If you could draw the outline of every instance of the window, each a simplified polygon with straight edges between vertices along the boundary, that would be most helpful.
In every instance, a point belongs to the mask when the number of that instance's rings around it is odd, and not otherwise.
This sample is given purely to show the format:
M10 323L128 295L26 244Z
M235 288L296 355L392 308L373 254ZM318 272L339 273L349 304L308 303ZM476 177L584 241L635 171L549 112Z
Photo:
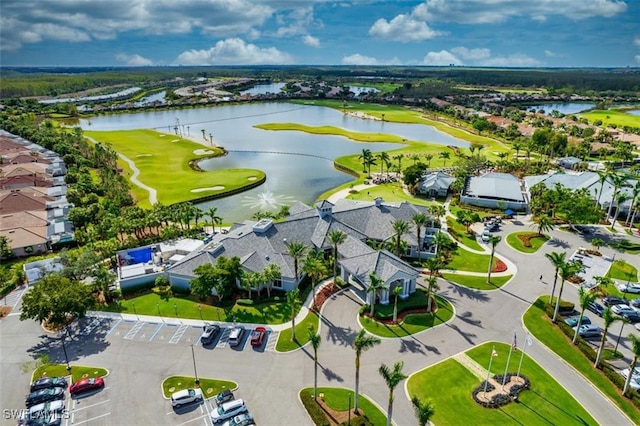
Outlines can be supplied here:
M273 283L273 288L275 288L282 289L283 287L282 280L280 279L276 279Z

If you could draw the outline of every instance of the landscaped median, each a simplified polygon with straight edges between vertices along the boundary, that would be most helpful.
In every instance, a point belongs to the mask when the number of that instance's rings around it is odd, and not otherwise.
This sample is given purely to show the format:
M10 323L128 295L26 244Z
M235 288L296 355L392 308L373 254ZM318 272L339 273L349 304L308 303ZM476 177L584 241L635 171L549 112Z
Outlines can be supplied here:
M309 326L314 330L314 332L318 330L318 315L311 311L310 310L304 319L295 325L295 339L291 340L292 334L292 327L288 328L281 331L279 334L275 349L279 352L289 352L297 349L305 345L309 340Z
M210 398L227 389L234 391L238 388L238 384L236 382L224 380L205 378L199 377L199 383L195 384L195 377L189 376L168 376L162 383L163 396L168 400L172 394L181 390L192 388L200 388L202 391L205 399Z
M602 370L598 370L593 367L594 361L587 358L578 347L572 344L571 339L562 332L558 326L554 325L545 311L545 303L549 298L544 296L537 299L524 315L524 323L530 333L551 350L573 367L611 400L628 416L637 424L640 424L640 410L628 399L621 395L621 391L605 374ZM607 366L609 373L614 380L623 381L622 377L618 375Z
M492 276L490 283L487 283L487 277L484 275L481 276L475 275L457 274L449 273L441 273L442 277L448 281L470 288L480 290L494 290L501 287L512 279L513 275L501 276Z
M529 254L535 253L539 249L548 241L550 237L544 234L539 234L535 232L525 232L515 232L508 235L507 234L506 241L511 248L518 251Z
M71 374L72 378L72 383L85 378L90 378L105 377L109 374L107 369L97 367L74 365L72 365L70 371L67 369L65 364L46 364L37 368L32 375L32 382L43 377L65 377Z
M531 381L529 387L518 394L518 399L498 408L485 408L473 400L472 393L486 378L486 370L491 359L491 376L504 374L510 345L502 343L489 342L473 348L458 356L451 358L411 375L406 384L406 389L410 397L416 396L422 400L432 400L435 410L432 422L438 425L460 425L464 424L483 425L517 424L528 425L547 424L570 425L596 425L597 423L581 405L550 375L541 367L525 354L520 373ZM521 352L512 352L508 372L517 375ZM497 355L492 357L494 347Z
M300 391L300 399L315 425L344 424L348 423L354 426L366 426L371 425L378 426L382 426L386 425L386 414L365 396L359 393L359 414L353 413L353 404L354 392L348 389L342 388L317 387L318 397L317 401L314 401L313 394L313 388L305 388ZM351 414L348 413L351 407Z

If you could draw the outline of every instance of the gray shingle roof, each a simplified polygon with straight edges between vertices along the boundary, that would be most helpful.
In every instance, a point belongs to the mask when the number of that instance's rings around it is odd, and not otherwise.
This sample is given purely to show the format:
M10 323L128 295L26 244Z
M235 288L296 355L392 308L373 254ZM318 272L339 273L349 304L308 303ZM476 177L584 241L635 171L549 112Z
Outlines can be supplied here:
M520 186L518 178L510 174L504 173L488 173L481 176L470 178L467 187L465 191L465 195L475 197L495 199L499 199L524 202L524 198Z

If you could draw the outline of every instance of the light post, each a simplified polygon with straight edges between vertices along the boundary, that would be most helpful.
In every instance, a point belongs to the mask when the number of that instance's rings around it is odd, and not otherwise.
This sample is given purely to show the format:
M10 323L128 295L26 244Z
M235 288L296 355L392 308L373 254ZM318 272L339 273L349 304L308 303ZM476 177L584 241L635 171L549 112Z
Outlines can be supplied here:
M193 363L195 379L195 384L197 385L199 384L199 380L197 372L196 363L195 357L194 346L195 345L191 344L191 348Z
M174 307L176 318L178 317L177 305L178 304L174 303Z
M71 368L69 361L68 356L66 349L65 340L65 333L63 332L61 337L62 345L66 363L67 364L66 368L68 372L69 370L70 372Z
M198 305L199 312L200 314L201 320L203 320L202 311L202 306L200 305Z

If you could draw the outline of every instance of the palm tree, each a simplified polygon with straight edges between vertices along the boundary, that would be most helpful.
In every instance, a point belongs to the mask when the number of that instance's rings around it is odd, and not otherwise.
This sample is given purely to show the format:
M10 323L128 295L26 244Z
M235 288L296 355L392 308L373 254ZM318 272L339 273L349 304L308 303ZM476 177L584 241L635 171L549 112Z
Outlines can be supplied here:
M401 220L396 220L392 222L392 226L395 233L395 237L396 243L395 241L396 254L399 258L401 255L401 240L403 235L409 233L409 223L405 221Z
M397 167L398 173L401 173L402 171L402 159L404 158L404 154L399 154L395 156L393 156L393 160L396 160L398 164Z
M215 207L209 207L207 211L207 216L209 216L211 225L212 227L212 233L215 233L215 225L218 224L218 225L222 223L222 217L217 216L217 208Z
M631 198L631 202L625 221L625 225L629 224L630 229L633 223L633 218L632 213L640 199L640 181L639 179L633 187L630 198Z
M629 336L631 346L631 350L633 354L633 359L630 368L629 374L625 382L623 390L623 395L625 395L628 391L631 379L637 363L638 357L640 357L640 338L639 338L633 334L629 334L628 338Z
M586 290L582 287L578 288L579 301L579 305L581 309L573 339L573 343L576 344L578 337L579 333L578 332L581 325L584 312L589 305L595 301L596 295Z
M313 326L309 325L308 330L308 338L311 345L314 353L313 357L314 363L314 400L317 400L317 385L318 355L318 351L321 342L321 338L320 334L316 333Z
M427 426L430 422L431 417L434 415L435 411L434 406L431 400L427 400L424 404L415 394L411 400L412 405L414 409L414 412L420 426Z
M390 157L388 153L386 152L379 152L377 156L380 161L381 171L381 176L384 172L384 165L389 162Z
M626 180L626 176L624 175L614 173L614 174L610 175L610 178L614 187L613 190L608 211L607 212L607 220L611 215L612 211L614 202L618 194L618 190L623 187L627 187Z
M296 241L292 241L294 242L289 243L287 247L287 251L288 255L292 257L294 261L294 273L295 277L294 278L295 282L294 285L297 286L299 282L299 277L298 268L299 260L304 256L306 251L308 247L304 243Z
M269 263L262 272L266 286L269 299L270 297L270 291L274 281L281 277L281 271L280 266L274 263Z
M601 361L604 347L606 340L607 333L609 328L613 323L618 321L620 317L616 316L612 311L610 306L606 306L602 314L604 325L603 333L601 339L595 363L593 368L599 368Z
M328 236L333 248L333 282L336 283L337 271L338 246L346 240L347 234L340 230L335 230L330 232Z
M318 256L318 252L311 250L307 255L303 267L303 272L307 274L311 278L312 282L313 294L313 306L315 311L318 312L319 311L318 307L316 303L316 285L319 279L327 274L327 270L325 265L321 258Z
M430 276L427 280L428 287L427 288L427 299L428 297L427 305L427 309L429 313L430 311L434 317L435 315L435 310L432 310L432 293L439 290L439 286L437 282L437 277L435 276Z
M421 231L423 226L427 223L428 219L425 213L417 213L411 218L416 227L417 239L417 248L418 258L419 260L422 249Z
M400 382L408 377L402 371L404 363L400 360L394 364L393 370L383 363L379 368L379 372L385 381L389 391L387 418L386 426L390 426L391 424L394 396L394 390Z
M555 268L554 275L554 279L551 293L550 294L549 303L552 303L552 299L554 295L557 282L558 274L560 268L566 261L566 252L553 252L549 253L544 254L549 260Z
M363 171L366 171L370 160L372 156L372 154L371 150L367 149L363 149L361 154L357 157L362 161Z
M375 301L379 291L386 288L383 280L373 273L369 274L369 286L367 290L368 293L371 293L370 300L370 307L371 305L370 315L373 319L374 315Z
M398 298L402 293L404 288L400 285L398 285L394 288L393 292L394 296L394 302L393 319L393 323L397 323L397 308Z
M438 154L439 158L443 159L443 168L446 167L446 160L449 159L450 159L450 152L446 151L443 151Z
M490 235L489 237L489 241L488 241L491 246L491 253L490 260L488 268L488 274L487 283L490 283L492 269L494 256L495 252L495 248L500 241L501 241L501 237L499 236Z
M624 193L619 193L616 198L617 205L616 206L616 211L615 215L612 220L610 229L613 231L615 230L615 224L618 218L621 208L622 204L627 201L630 197L628 194Z
M594 237L590 242L594 249L599 252L600 247L606 245L606 242L602 239L598 237Z
M561 285L559 291L552 321L556 324L564 285L564 284L567 279L572 276L584 270L584 268L582 264L576 261L569 261L560 266Z
M430 168L430 164L434 156L433 154L429 153L428 153L424 155L424 157L427 162L427 168Z
M296 288L288 292L286 297L287 297L286 303L289 311L290 317L292 324L292 331L291 340L292 342L296 340L295 327L295 319L299 309L300 309L301 303L298 297L299 295L299 289Z
M204 212L201 208L197 207L194 206L193 215L193 217L195 222L195 226L197 229L198 225L198 220L203 217L204 213Z
M513 149L516 151L516 161L517 161L519 156L519 152L522 148L522 144L518 142L514 142L516 143L513 143L512 148Z
M596 201L596 206L600 206L600 200L603 190L604 185L605 183L614 173L610 171L597 171L598 179L599 184L600 182L600 189L598 192L598 197Z
M355 351L355 367L356 369L355 374L354 411L358 413L359 382L360 360L362 353L381 343L380 339L367 333L365 329L361 329L356 336L354 340L353 347Z
M552 219L546 214L541 214L543 215L536 216L533 220L536 225L538 229L538 236L542 236L544 232L550 231L554 229L554 223Z

